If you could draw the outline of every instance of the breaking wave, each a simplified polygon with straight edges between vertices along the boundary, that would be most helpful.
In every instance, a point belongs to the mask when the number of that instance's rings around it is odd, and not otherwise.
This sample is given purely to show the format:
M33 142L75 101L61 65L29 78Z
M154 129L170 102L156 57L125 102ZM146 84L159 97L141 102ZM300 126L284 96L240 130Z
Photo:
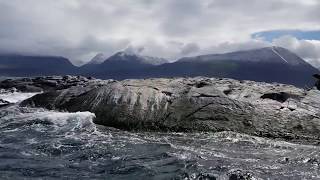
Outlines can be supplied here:
M10 91L5 91L7 90L0 89L0 99L1 99L10 103L17 103L29 98L37 94L39 94L39 92L37 93L28 93L18 92L15 90L14 89Z

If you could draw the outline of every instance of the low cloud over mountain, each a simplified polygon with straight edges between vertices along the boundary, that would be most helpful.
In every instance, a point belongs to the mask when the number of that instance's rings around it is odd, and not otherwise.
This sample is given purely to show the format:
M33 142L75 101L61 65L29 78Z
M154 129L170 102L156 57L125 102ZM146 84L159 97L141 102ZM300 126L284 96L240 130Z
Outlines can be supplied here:
M232 78L242 80L250 80L268 82L276 82L296 85L301 87L310 86L314 84L313 74L320 73L318 69L315 68L295 54L284 48L271 46L263 48L220 54L212 54L190 57L181 58L175 62L170 62L163 58L145 56L138 54L143 49L137 50L131 48L116 53L110 57L105 59L104 54L98 54L88 63L80 67L75 67L66 58L52 57L22 56L10 55L12 56L0 56L0 76L24 76L47 75L54 75L69 74L89 76L105 79L115 79L119 80L123 79L142 78L173 77L192 77L196 76L223 77Z
M270 0L266 1L256 0L247 0L246 2L230 0L205 0L201 1L187 0L171 0L155 1L139 0L135 1L127 0L112 1L98 0L87 1L75 0L58 0L54 1L46 0L31 0L27 2L19 0L0 0L0 53L13 53L33 55L58 55L70 58L74 64L82 64L87 62L97 54L102 52L108 57L119 51L123 50L130 46L144 48L142 55L163 57L172 61L184 56L193 56L199 54L218 53L262 47L273 45L280 45L293 51L314 64L319 64L319 54L315 53L319 46L319 39L308 39L305 34L299 35L298 40L299 45L292 44L292 40L284 39L288 34L283 34L284 37L278 37L268 41L262 37L253 37L252 34L268 31L297 29L302 31L319 30L320 26L320 2L316 0ZM289 34L295 39L295 34Z

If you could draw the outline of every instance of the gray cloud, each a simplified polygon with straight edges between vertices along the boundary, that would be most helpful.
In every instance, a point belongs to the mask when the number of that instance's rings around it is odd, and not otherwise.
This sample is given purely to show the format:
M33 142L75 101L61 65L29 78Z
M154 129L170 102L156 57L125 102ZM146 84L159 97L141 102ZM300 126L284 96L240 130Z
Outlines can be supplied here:
M196 43L191 43L184 45L181 50L181 54L184 55L188 55L193 54L199 52L200 48Z
M212 53L223 53L240 50L248 50L258 48L267 47L272 45L271 43L263 41L257 40L248 40L250 41L241 42L237 42L231 43L229 42L221 43L217 45L209 47L208 48L203 50L204 55L205 54Z
M285 47L292 51L296 53L301 57L308 61L308 62L316 67L320 67L320 41L316 40L298 40L297 38L290 36L282 36L282 37L275 39L274 38L273 44L276 44L274 45Z
M81 0L0 0L0 52L11 53L20 53L58 55L69 57L76 64L89 60L97 53L102 52L106 55L110 55L129 46L136 47L145 47L141 53L146 55L166 57L172 60L188 55L207 53L218 53L232 50L247 49L271 45L261 40L252 39L250 35L255 32L278 29L299 29L303 30L320 29L320 2L316 0L270 0L266 1L256 0L203 0L199 1L191 0L163 0L159 1L141 0L119 0L115 1L109 0L93 0L89 1ZM317 59L315 53L306 53L298 48L290 48L309 59ZM284 47L289 47L290 43L283 43ZM308 46L308 42L304 42L306 47L312 48L314 46Z
M140 46L141 47L134 47L130 45L128 47L124 49L124 52L131 54L140 54L144 51L144 47Z

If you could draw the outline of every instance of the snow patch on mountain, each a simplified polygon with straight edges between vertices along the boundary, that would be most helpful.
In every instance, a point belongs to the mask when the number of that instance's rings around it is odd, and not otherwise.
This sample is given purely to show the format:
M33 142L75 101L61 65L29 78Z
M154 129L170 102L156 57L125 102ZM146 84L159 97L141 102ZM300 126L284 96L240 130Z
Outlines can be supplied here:
M271 47L272 51L281 58L281 59L287 63L289 62L277 52L274 48L275 47Z

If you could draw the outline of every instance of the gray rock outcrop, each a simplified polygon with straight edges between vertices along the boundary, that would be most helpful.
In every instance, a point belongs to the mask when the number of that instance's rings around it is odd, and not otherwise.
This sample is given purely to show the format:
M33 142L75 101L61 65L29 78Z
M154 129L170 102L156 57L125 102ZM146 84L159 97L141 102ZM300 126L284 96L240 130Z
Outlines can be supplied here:
M233 131L253 135L274 138L279 138L292 141L308 141L317 142L320 137L320 102L320 91L313 89L307 91L290 85L278 84L271 84L259 82L199 77L195 78L157 79L113 81L105 81L93 80L81 86L73 86L67 89L51 91L39 94L23 102L23 105L70 111L90 111L96 114L95 123L130 130L182 131Z
M49 91L65 89L69 88L73 86L79 86L84 85L89 82L88 81L94 79L92 78L88 78L81 76L71 76L68 75L64 76L50 76L38 77L30 78L32 77L21 78L5 79L7 80L0 81L0 89L10 89L14 88L19 91L22 92L34 92Z

